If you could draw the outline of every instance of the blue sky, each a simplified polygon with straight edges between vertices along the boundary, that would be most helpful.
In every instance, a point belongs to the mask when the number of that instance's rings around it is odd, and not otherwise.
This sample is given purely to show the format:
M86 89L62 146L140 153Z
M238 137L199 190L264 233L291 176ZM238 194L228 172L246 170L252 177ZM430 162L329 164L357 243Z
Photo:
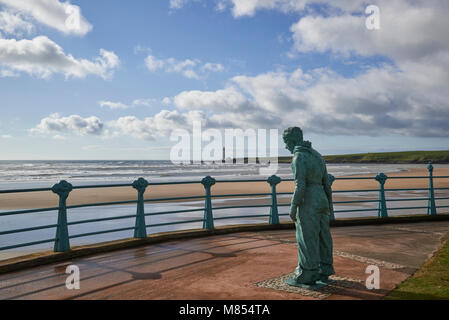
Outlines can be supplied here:
M365 1L285 0L240 2L236 0L192 1L107 0L62 2L57 0L0 0L0 159L167 159L172 142L168 139L171 130L178 128L190 129L193 119L200 119L207 128L276 128L280 130L293 125L301 126L319 151L326 154L387 151L448 149L449 97L446 89L449 77L447 49L449 45L446 35L448 6L442 1L371 1L380 8L381 30L366 30ZM81 26L77 32L62 24L67 18L66 5L81 9ZM285 153L280 140L281 155Z

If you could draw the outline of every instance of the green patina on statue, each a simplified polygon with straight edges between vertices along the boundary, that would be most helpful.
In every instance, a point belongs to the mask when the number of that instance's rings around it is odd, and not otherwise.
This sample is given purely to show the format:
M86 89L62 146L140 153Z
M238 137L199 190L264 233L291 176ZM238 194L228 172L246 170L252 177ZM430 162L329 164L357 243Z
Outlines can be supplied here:
M287 149L294 154L292 161L292 169L295 181L295 189L292 197L290 215L296 226L296 236L298 248L298 264L293 277L286 280L289 285L311 288L321 287L327 284L329 276L335 273L333 266L332 239L330 232L329 221L332 205L332 193L328 178L326 164L319 152L313 149L309 141L304 141L302 130L298 127L292 127L284 130L283 137Z

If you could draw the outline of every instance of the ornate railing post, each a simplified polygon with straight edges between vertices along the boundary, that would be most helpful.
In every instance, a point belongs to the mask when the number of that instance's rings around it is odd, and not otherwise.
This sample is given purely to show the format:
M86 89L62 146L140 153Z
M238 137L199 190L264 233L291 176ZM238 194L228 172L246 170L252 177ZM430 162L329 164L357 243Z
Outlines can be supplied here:
M375 178L375 180L379 182L380 186L379 195L379 202L378 217L383 218L387 218L388 216L387 208L386 203L385 191L384 186L388 178L384 173L379 173Z
M277 200L276 185L280 183L281 182L281 178L275 175L271 175L267 180L271 187L271 203L270 212L269 223L272 224L279 224L279 220L278 209Z
M431 162L430 161L427 167L427 168L429 172L429 196L427 214L430 215L435 215L437 214L436 209L435 199L434 192L433 175L433 172L434 168Z
M134 181L132 185L134 189L138 190L138 198L136 216L135 229L134 234L134 238L146 238L147 236L145 219L144 206L144 194L148 185L149 185L148 181L143 178L139 178L139 179Z
M66 201L68 197L70 192L73 190L73 186L65 180L63 180L56 184L52 187L52 192L59 196L59 200L58 219L56 233L56 239L54 245L54 252L65 252L70 250L70 246L68 230L67 219L67 214Z
M336 220L335 219L334 211L333 202L331 202L330 207L330 221ZM332 174L328 174L328 182L331 189L332 191L332 186L335 180L335 178Z
M204 214L203 229L213 230L214 228L214 223L212 210L211 195L211 187L216 183L215 179L209 176L204 177L201 182L205 189L205 209Z

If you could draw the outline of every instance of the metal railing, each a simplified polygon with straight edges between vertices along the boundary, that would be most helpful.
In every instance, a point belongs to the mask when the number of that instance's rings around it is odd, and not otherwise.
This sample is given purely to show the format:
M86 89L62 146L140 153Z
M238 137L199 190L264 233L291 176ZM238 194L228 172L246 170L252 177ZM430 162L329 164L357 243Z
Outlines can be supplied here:
M214 230L214 221L218 220L263 217L267 217L270 224L279 224L279 216L289 216L289 213L278 213L279 207L289 207L291 204L278 204L277 199L279 195L291 195L291 192L276 192L276 186L283 181L294 181L294 179L282 179L275 175L265 179L239 180L217 180L208 176L199 181L163 182L150 183L142 177L130 184L120 184L73 186L66 181L62 181L51 188L44 188L5 190L0 190L0 196L6 194L51 191L59 196L59 205L55 207L0 212L0 219L7 216L53 211L58 211L57 224L46 225L10 230L0 231L0 236L40 230L56 228L55 237L41 240L0 247L0 251L54 242L54 252L65 252L70 250L70 239L123 231L134 231L134 238L142 239L147 237L147 229L156 227L197 222L203 222L203 229ZM365 200L336 201L332 204L378 203L378 208L334 210L332 206L331 220L335 220L335 213L343 213L377 211L379 218L388 218L388 210L396 210L427 209L427 215L437 215L437 208L445 208L449 206L436 206L436 200L447 200L449 197L435 197L435 190L449 190L449 188L434 188L434 179L449 178L449 176L433 176L433 165L429 163L428 168L429 176L412 176L390 177L382 173L374 177L345 177L337 178L329 174L329 182L332 187L335 180L376 180L379 184L379 189L347 190L336 190L332 193L378 192L378 199ZM137 190L137 200L82 204L67 206L66 202L72 190L79 189L108 188L116 188L119 187L131 187ZM124 204L137 204L136 214L67 222L67 209L116 205ZM163 185L196 184L203 184L205 195L177 197L144 199L144 194L148 186ZM272 192L266 193L226 194L212 195L212 187L217 183L234 183L236 182L264 182L269 184ZM69 235L68 226L125 219L135 218L135 225L131 226L92 232ZM175 210L150 213L145 213L145 203L154 202L166 202L184 200L197 200L204 199L204 207L197 209ZM271 200L270 204L224 206L218 207L212 207L212 198L257 197L262 197L267 195ZM156 224L146 224L145 217L150 216L176 214L205 211L202 219L174 221ZM385 184L388 179L429 179L428 188L385 189ZM232 209L265 208L271 208L267 214L227 216L214 218L214 211ZM386 194L390 191L428 191L428 197L387 199ZM428 201L427 206L387 208L387 202L410 201L418 200Z

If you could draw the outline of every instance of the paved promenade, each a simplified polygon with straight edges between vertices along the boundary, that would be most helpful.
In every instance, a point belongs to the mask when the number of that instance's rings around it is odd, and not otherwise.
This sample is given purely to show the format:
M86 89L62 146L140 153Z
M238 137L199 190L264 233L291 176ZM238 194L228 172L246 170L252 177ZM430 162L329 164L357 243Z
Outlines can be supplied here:
M283 280L297 265L297 252L294 230L246 232L179 241L174 241L118 251L0 275L0 299L379 299L416 271L441 245L443 240L449 236L449 221L367 226L339 227L332 228L336 274L328 287L315 291L294 288L283 284ZM66 277L65 270L70 263L80 267L81 290L68 290L65 285ZM368 265L378 265L380 270L380 290L366 290L365 281L368 276L365 272Z

